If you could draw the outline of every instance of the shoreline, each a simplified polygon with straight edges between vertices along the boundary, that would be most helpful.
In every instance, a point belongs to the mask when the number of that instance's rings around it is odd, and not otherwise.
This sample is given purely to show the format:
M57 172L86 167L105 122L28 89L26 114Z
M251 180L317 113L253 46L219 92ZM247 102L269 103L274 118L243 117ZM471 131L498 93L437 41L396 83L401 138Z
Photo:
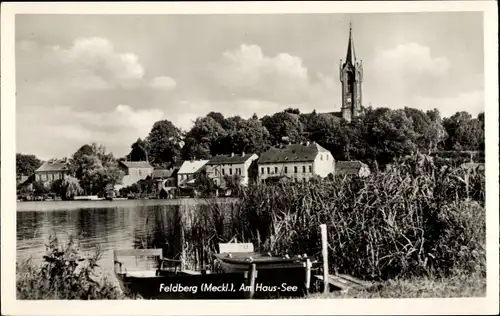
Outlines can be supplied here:
M64 210L93 209L94 208L111 208L137 206L164 206L177 205L181 206L206 204L210 201L216 201L226 203L236 202L237 198L182 198L180 199L145 199L123 200L112 201L104 200L93 201L91 200L81 201L77 200L67 201L30 201L16 202L17 204L16 208L17 212L42 212Z

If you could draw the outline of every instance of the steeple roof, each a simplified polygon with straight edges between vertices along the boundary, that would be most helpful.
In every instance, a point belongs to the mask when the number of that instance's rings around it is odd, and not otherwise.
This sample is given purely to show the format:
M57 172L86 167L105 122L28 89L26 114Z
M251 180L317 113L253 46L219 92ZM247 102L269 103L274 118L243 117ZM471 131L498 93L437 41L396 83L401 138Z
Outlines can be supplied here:
M352 25L350 22L349 39L348 44L346 57L346 61L344 62L354 65L354 63L356 60L354 45L354 42L352 38Z

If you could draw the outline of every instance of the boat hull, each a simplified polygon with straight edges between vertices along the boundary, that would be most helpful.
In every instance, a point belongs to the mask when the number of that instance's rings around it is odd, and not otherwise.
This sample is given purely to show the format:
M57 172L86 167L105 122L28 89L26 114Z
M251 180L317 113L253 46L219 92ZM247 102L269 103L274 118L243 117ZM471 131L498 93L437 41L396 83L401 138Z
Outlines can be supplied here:
M132 298L155 299L246 299L246 293L243 289L246 284L246 280L244 274L222 274L190 275L185 274L169 275L162 275L154 277L138 277L128 276L124 274L117 274L117 278L120 282L120 286L125 295Z

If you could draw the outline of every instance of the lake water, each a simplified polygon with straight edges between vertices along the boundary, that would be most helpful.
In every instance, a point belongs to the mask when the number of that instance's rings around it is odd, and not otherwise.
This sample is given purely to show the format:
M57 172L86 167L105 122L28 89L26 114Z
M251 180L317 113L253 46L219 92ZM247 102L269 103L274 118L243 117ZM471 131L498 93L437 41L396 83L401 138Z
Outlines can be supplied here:
M108 276L113 277L113 250L118 249L167 247L168 257L174 257L180 253L179 238L179 223L186 220L181 217L192 206L197 205L196 212L203 212L204 200L186 199L184 200L142 200L104 201L19 202L17 214L17 260L31 257L34 262L41 262L51 233L55 232L59 240L63 242L67 241L70 234L74 238L83 254L90 254L98 247L102 253L102 257L99 263L101 272ZM196 239L196 235L186 236Z

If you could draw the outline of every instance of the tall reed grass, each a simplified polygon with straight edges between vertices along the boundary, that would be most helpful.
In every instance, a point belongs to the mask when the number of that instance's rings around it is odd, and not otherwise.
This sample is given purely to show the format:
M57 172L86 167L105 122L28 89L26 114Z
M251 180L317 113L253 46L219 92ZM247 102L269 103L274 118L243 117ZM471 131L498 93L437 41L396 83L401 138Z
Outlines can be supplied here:
M307 253L316 255L320 253L318 230L319 224L327 224L328 230L330 272L337 271L365 278L382 280L400 277L420 276L444 277L457 272L485 273L485 171L473 171L435 164L432 158L422 155L415 155L402 161L396 162L390 171L371 174L368 178L348 177L337 177L319 182L302 184L258 185L243 190L238 202L231 204L214 202L195 213L185 228L187 245L196 245L200 239L202 244L195 252L204 253L216 251L218 242L226 242L235 236L240 241L251 241L262 251L295 254Z

